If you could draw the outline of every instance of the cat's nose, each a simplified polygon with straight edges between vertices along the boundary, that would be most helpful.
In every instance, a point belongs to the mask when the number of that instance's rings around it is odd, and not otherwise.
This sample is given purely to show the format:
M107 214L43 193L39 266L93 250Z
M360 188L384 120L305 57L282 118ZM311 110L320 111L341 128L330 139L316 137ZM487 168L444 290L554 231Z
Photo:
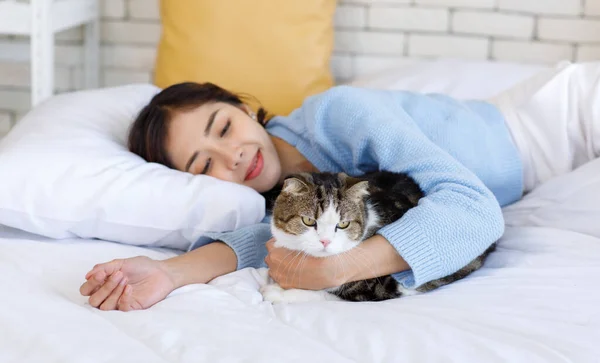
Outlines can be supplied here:
M330 240L328 239L320 239L320 242L324 245L322 246L326 247L330 244Z

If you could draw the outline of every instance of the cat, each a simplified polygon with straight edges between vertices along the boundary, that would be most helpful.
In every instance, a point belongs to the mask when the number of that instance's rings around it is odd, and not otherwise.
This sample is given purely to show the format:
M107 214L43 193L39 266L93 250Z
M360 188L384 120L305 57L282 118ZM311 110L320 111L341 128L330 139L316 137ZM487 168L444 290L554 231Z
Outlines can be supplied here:
M276 245L292 250L302 251L311 256L322 257L340 254L358 246L363 241L374 235L378 229L399 219L409 210L417 205L424 194L416 182L406 174L383 171L376 171L352 178L344 173L299 173L286 178L281 189L265 196L272 209L271 231L276 240ZM275 303L328 300L365 301L381 301L430 291L463 278L481 267L489 254L495 250L495 242L489 248L467 265L451 275L424 284L414 289L406 289L390 275L347 283L337 287L321 291L291 289L285 290L275 283L269 283L260 289L265 300Z

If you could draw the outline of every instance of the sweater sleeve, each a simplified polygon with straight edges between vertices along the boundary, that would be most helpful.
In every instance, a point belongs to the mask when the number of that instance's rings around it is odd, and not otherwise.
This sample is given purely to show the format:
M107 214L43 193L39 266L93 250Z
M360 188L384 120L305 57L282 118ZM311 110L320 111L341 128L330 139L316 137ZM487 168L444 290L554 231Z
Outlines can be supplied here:
M189 251L213 242L220 241L232 248L237 258L237 270L249 267L257 268L265 266L264 261L267 254L266 243L271 237L270 224L264 222L248 226L229 232L207 232L190 246Z
M349 87L342 87L332 99L329 106L320 109L324 116L314 123L312 136L320 144L329 144L341 166L347 158L357 168L354 172L370 168L407 173L419 184L425 195L416 207L412 208L399 220L380 229L377 233L389 241L412 269L393 275L396 279L408 288L416 287L433 280L452 274L469 263L500 237L504 231L504 222L500 205L493 194L476 175L443 150L429 140L390 92L361 92Z

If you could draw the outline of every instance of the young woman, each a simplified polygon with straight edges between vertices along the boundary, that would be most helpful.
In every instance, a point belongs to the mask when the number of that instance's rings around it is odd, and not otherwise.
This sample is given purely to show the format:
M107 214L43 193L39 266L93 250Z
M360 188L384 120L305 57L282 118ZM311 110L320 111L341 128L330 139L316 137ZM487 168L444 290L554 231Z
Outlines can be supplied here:
M311 97L287 117L276 116L268 120L263 108L256 114L236 95L213 84L182 83L164 89L142 110L132 126L129 141L130 150L150 162L156 162L181 171L246 185L263 194L280 184L287 175L303 171L341 171L354 175L375 170L405 172L412 176L426 193L419 205L363 243L362 248L345 252L372 264L341 264L354 258L306 258L300 267L286 262L289 251L273 247L268 221L228 233L208 234L194 244L188 253L162 261L141 257L115 260L97 265L88 273L80 291L93 306L105 310L127 310L145 309L160 301L176 288L193 283L206 283L216 277L242 268L268 266L272 277L285 288L321 289L352 281L391 274L406 287L417 286L454 272L469 262L502 236L504 224L501 208L520 199L522 195L550 178L570 171L600 154L600 64L563 64L541 73L488 101L461 101L445 96L396 91L372 90L341 86ZM333 271L345 271L343 277Z

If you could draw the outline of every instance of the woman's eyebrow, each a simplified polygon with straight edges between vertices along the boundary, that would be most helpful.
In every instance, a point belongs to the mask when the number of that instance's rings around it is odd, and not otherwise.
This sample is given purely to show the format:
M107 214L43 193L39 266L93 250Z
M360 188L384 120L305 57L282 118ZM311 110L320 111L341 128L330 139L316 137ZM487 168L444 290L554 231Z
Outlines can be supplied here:
M210 114L209 119L206 127L204 133L205 136L208 136L210 132L210 130L215 120L215 117L219 110L221 109L216 109L218 110L213 111L211 115Z
M206 127L204 133L205 136L209 136L211 128L214 123L216 115L220 109L216 109L218 110L213 111L209 117L209 119ZM199 153L197 150L190 158L187 163L185 169L187 173L189 169L194 161L197 157Z

